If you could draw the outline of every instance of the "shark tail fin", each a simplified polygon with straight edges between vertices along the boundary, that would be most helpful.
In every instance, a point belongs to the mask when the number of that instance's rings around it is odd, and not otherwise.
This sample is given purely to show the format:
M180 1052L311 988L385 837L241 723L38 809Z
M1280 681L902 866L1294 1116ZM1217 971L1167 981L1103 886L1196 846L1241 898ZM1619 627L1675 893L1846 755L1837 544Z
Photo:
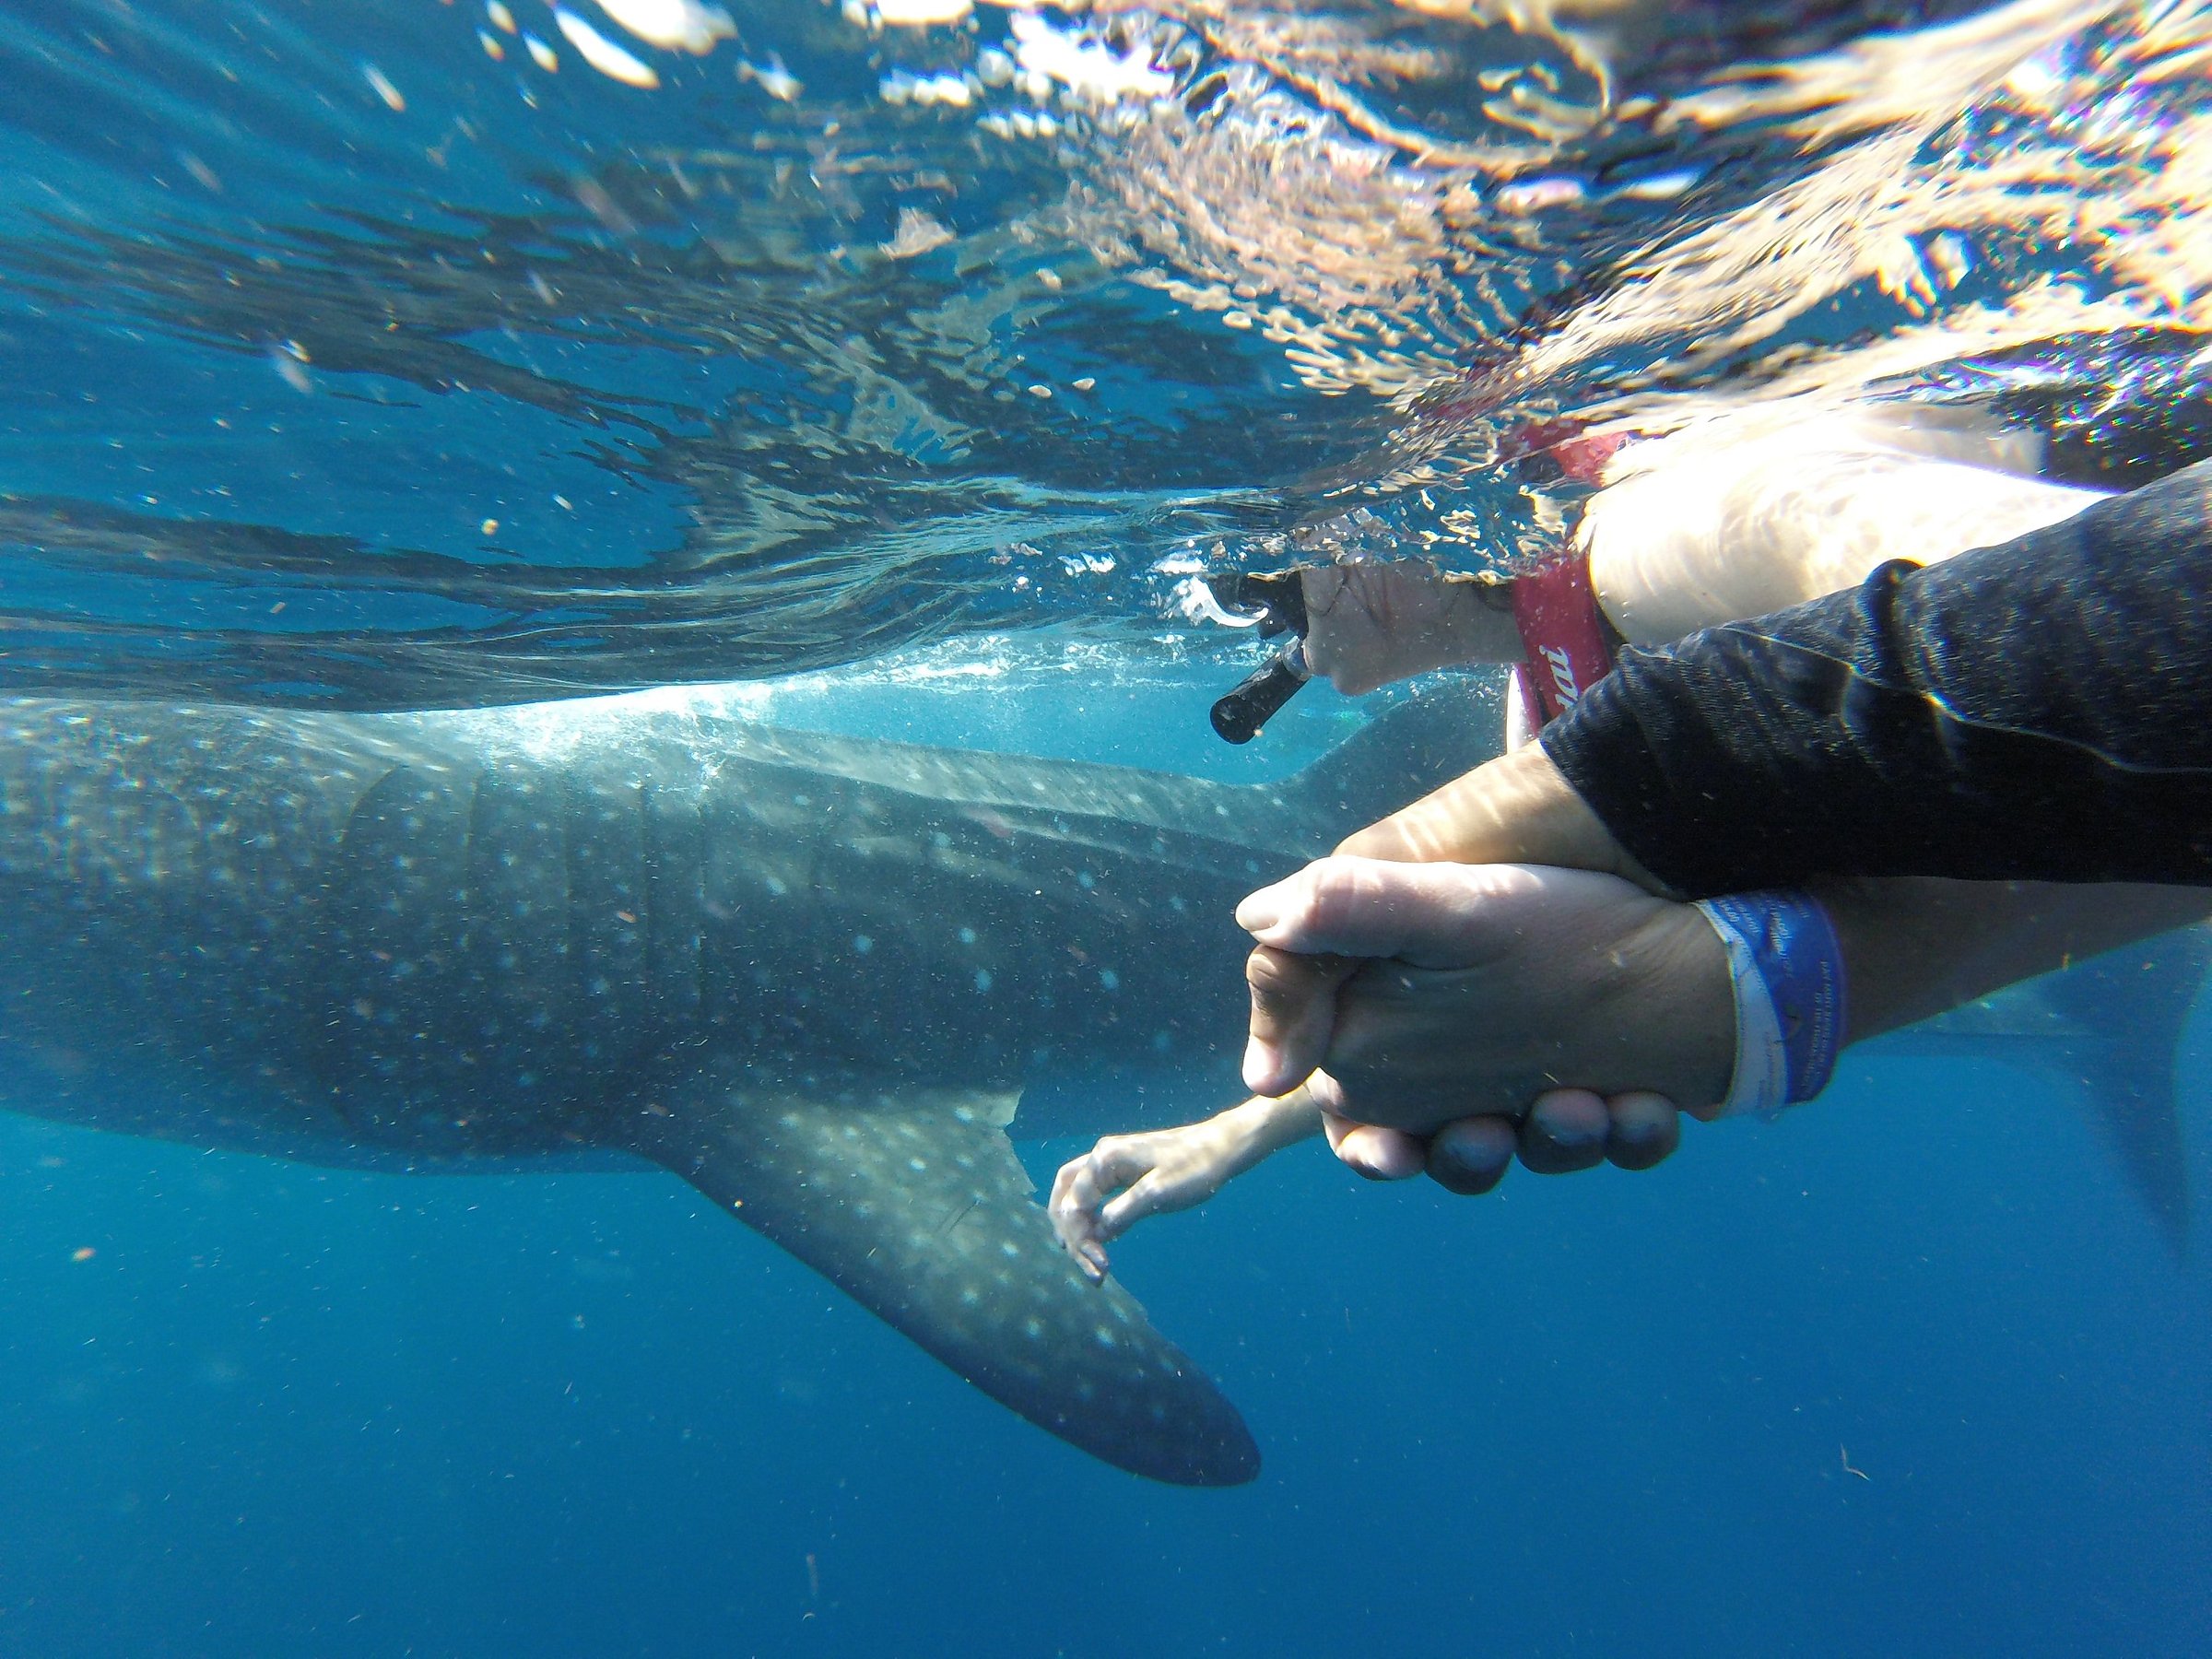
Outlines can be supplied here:
M2061 1045L2061 1064L2091 1104L2093 1117L2176 1257L2186 1253L2190 1217L2188 1177L2176 1086L2177 1050L2212 955L2212 940L2201 927L2162 935L2145 947L2109 953L2049 978L2045 994L2052 1009L2082 1033Z
M1194 1486L1239 1485L1256 1476L1260 1455L1240 1416L1201 1370L1153 1328L1141 1308L1118 1284L1091 1285L1061 1248L1004 1131L996 1097L917 1094L830 1100L769 1089L708 1087L691 1100L670 1099L668 1118L646 1118L637 1148L826 1277L967 1381L1046 1430L1112 1465L1160 1481Z

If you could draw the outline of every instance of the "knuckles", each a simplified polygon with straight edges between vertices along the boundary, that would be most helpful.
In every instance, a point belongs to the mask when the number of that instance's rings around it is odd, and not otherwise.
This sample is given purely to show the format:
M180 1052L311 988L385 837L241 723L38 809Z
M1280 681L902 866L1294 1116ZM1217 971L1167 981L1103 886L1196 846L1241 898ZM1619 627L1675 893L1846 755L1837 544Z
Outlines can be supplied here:
M1310 962L1299 957L1262 946L1248 954L1245 971L1248 986L1255 995L1273 999L1301 994L1313 987L1313 975Z

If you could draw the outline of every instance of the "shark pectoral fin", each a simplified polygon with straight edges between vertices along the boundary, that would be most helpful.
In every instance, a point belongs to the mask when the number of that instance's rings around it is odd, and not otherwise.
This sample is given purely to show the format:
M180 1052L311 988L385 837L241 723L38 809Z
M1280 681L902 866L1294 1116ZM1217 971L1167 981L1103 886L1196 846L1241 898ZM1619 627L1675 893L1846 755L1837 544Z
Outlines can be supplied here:
M1091 1285L1061 1248L1003 1129L1005 1097L928 1096L832 1104L783 1092L719 1089L651 1120L639 1148L823 1275L978 1388L1053 1434L1116 1466L1165 1482L1210 1486L1240 1484L1256 1476L1259 1453L1240 1417L1209 1379L1153 1328L1138 1303L1116 1284Z

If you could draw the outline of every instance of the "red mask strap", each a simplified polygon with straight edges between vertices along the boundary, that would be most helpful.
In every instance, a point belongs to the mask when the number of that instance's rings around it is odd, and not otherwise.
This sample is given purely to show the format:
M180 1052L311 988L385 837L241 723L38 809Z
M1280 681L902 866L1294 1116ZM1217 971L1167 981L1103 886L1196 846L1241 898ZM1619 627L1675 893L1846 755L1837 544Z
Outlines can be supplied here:
M1532 694L1543 723L1558 717L1612 668L1614 658L1610 639L1592 587L1587 557L1572 552L1515 578L1512 586L1513 616L1527 657L1523 670L1524 692Z

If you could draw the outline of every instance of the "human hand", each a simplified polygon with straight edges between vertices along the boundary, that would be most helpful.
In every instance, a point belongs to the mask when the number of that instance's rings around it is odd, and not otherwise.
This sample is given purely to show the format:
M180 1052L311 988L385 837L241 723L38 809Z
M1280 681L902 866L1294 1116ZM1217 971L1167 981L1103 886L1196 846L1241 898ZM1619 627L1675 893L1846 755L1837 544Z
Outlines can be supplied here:
M1342 692L1352 696L1441 666L1473 661L1510 661L1521 655L1518 634L1509 611L1492 596L1504 589L1471 581L1448 579L1425 560L1407 559L1309 567L1300 573L1308 621L1304 650L1308 665Z
M1063 1244L1093 1282L1103 1279L1109 1265L1104 1245L1147 1217L1193 1207L1279 1147L1312 1134L1319 1125L1319 1111L1297 1090L1281 1099L1253 1099L1204 1122L1153 1132L1104 1137L1088 1152L1064 1164L1054 1179L1047 1210Z
M1341 1161L1371 1180L1393 1181L1425 1173L1455 1194L1478 1196L1495 1187L1515 1157L1535 1172L1551 1174L1586 1170L1604 1160L1627 1170L1649 1170L1671 1155L1679 1143L1679 1111L1672 1100L1651 1091L1630 1091L1607 1099L1587 1089L1551 1089L1538 1096L1524 1118L1479 1114L1445 1124L1429 1136L1324 1116L1328 1143Z
M1464 1118L1531 1119L1538 1159L1586 1154L1588 1102L1556 1101L1540 1119L1524 1111L1535 1098L1561 1089L1625 1097L1649 1092L1701 1105L1724 1096L1734 1061L1734 1005L1725 950L1694 909L1656 898L1615 877L1559 869L1400 863L1339 856L1323 860L1244 900L1238 919L1259 942L1247 965L1253 1004L1244 1079L1263 1096L1305 1084L1307 1096L1334 1118L1426 1136ZM1447 1139L1447 1155L1481 1151Z

